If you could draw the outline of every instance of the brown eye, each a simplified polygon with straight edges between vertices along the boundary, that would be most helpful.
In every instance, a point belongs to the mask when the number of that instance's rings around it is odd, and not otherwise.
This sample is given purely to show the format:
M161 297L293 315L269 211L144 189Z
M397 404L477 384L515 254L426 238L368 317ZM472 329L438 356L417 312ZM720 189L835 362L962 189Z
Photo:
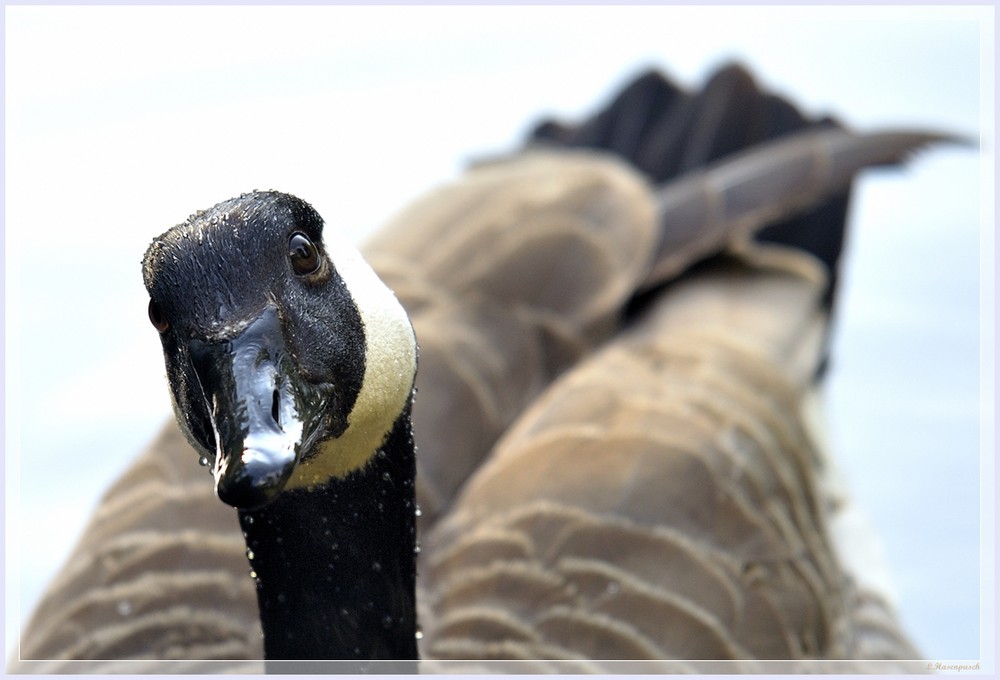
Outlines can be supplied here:
M318 250L311 240L304 234L300 232L296 232L289 237L289 257L296 275L307 275L313 273L319 268L320 262L320 258Z
M151 299L148 308L148 313L150 321L159 333L165 333L171 325L164 315L160 307L155 301Z

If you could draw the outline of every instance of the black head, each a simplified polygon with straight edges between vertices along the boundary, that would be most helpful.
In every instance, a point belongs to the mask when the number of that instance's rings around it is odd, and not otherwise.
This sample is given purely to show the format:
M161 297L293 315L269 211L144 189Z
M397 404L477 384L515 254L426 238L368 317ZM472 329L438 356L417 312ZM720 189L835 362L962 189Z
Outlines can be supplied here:
M195 447L212 465L220 498L236 507L257 507L272 500L283 488L314 485L361 467L378 447L409 399L415 368L415 344L409 323L398 302L349 244L324 242L323 221L310 205L288 194L256 191L216 205L164 233L151 244L143 260L143 279L150 295L149 318L160 333L177 419Z

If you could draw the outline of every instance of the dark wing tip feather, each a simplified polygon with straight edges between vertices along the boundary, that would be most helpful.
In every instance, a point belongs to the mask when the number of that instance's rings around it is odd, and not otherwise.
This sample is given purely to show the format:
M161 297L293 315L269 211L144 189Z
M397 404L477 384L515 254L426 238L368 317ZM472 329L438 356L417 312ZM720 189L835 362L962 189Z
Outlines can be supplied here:
M823 167L824 183L814 191L788 197L787 207L781 210L786 217L760 229L755 236L758 240L798 247L818 257L832 274L830 296L833 292L846 220L847 199L853 177L863 169L878 167L895 167L908 163L918 154L935 145L959 142L960 138L950 134L918 130L892 130L867 133L854 133L839 128L816 133L812 139L801 137L776 142L769 150L772 160L786 159L790 171L800 166L803 158L812 158L807 164L816 169ZM774 201L781 201L780 192L774 191Z
M930 148L939 145L951 145L963 147L978 147L978 141L966 136L950 133L925 130L909 130L894 129L888 130L842 135L835 143L835 150L845 152L843 156L853 155L852 164L868 167L895 166L909 163L916 157Z
M833 117L804 115L792 101L761 89L749 71L738 63L727 63L712 74L701 90L686 92L653 68L640 71L590 117L574 125L549 119L536 126L528 137L528 145L597 149L611 152L626 161L660 187L671 187L675 180L766 148L779 161L786 156L793 162L783 173L796 172L794 163L826 166L825 190L805 193L808 201L775 193L773 209L761 210L762 215L772 214L774 218L753 228L756 240L797 247L821 259L832 276L826 302L833 302L843 244L852 177L863 167L902 165L928 146L942 143L970 145L974 140L957 135L917 130L897 130L867 134L850 133ZM802 134L808 132L818 135L806 148L811 158L802 153ZM773 163L758 163L762 172L774 172ZM782 183L781 172L775 172L774 183ZM726 245L721 239L718 250Z

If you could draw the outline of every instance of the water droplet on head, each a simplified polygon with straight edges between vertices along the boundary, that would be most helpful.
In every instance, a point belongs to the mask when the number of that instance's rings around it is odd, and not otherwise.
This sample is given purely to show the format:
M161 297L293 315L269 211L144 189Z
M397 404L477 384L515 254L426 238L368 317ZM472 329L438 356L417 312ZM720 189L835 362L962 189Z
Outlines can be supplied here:
M415 505L415 516L417 517L421 517L422 515L422 511L419 505Z
M424 635L422 629L418 626L415 631L415 637L418 641L419 640L423 639Z
M610 595L617 595L620 590L620 586L617 582L611 581L606 585L606 592Z
M207 467L210 463L210 461L208 457L203 455L199 457L198 461L199 465L203 467Z
M419 543L419 542L414 544L414 553L418 555L421 551L421 547Z
M381 572L382 566L379 561L376 561L372 563L372 569L377 572Z
M247 558L251 560L253 560L255 556L254 552L249 548L247 548L246 553Z
M391 616L387 615L383 617L382 624L383 628L387 629L391 628L393 624L393 620Z
M116 608L119 615L123 616L127 616L131 614L133 610L131 603L127 600L122 600L117 603Z

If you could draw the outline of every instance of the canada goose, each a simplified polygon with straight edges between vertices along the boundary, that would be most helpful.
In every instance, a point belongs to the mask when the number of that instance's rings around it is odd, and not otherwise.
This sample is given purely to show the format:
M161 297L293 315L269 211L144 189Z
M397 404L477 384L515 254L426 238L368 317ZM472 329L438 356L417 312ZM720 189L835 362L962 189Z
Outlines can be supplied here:
M439 607L440 619L422 615L425 651L454 659L496 653L510 657L786 657L851 658L876 639L890 659L914 656L881 606L845 585L824 528L827 501L814 478L822 468L798 414L819 366L845 199L802 223L829 226L834 242L793 252L803 238L787 227L771 235L787 247L755 245L748 236L770 222L842 189L859 166L895 161L930 135L860 136L830 130L789 139L650 193L648 181L620 162L593 152L540 151L482 166L463 182L412 208L369 245L367 258L406 307L421 344L420 375L430 375L413 406L420 449L416 485L424 514L420 607ZM201 213L155 242L144 261L153 322L160 330L182 427L214 469L219 494L238 507L259 589L267 652L270 658L414 657L412 459L373 454L387 430L395 453L413 454L406 420L416 348L408 324L388 292L305 203L286 195L256 192ZM786 103L757 94L742 71L729 68L698 98L664 104L669 89L658 77L643 78L589 127L540 129L550 144L603 147L619 151L657 182L802 123ZM252 582L173 569L243 557L240 537L224 527L206 544L193 528L165 539L150 530L176 522L150 492L162 491L184 511L187 528L216 522L188 486L163 483L178 476L171 457L153 451L111 491L93 530L110 537L98 557L66 571L55 590L100 582L102 569L122 579L162 571L191 596L243 603ZM190 618L196 598L167 608L176 591L150 592L152 578L138 588L126 583L72 602L67 615L42 617L49 640L25 655L103 658L133 655L165 624L189 628L156 652L185 659L199 639L205 656L241 656L255 641L229 609L215 618ZM768 111L698 128L702 111L729 112L719 93L729 87ZM256 412L225 411L227 393L217 392L210 414L199 393L231 378L239 395L264 387ZM306 435L354 443L355 460L329 459L307 439L300 452L288 429L299 420ZM259 415L278 451L263 443L240 465L214 451L243 451L240 430ZM328 596L346 599L310 618L311 607L296 599L323 590L333 562L358 572L349 581L338 571ZM217 361L225 340L239 362L255 364L260 347L271 357L262 384ZM686 148L689 160L660 177L635 158L657 142L671 162ZM619 607L678 622L662 639L623 617ZM317 324L330 318L339 330L322 361L301 347L322 345ZM218 267L220 251L256 264L272 278L250 278L241 267ZM393 381L373 391L374 356L394 363ZM751 179L771 180L786 169L801 184L751 185L748 197L739 193ZM550 605L529 630L517 608L541 601ZM637 125L623 121L644 91L651 114ZM294 554L309 544L327 552L311 571ZM594 444L600 477L583 477L580 456ZM660 410L663 384L685 394L676 411ZM613 469L602 444L612 434L626 443ZM571 487L544 487L565 477L580 491L571 505L553 503ZM619 328L624 304L632 302L629 330L591 356ZM539 394L540 398L481 465L493 442ZM376 532L358 544L324 536L347 530ZM350 404L371 407L377 421L365 429ZM333 318L321 311L320 288L338 301ZM119 616L117 627L88 628L108 611ZM318 542L291 535L291 526L322 533ZM141 516L148 534L118 532ZM586 139L594 129L621 130L604 141ZM526 248L529 236L551 248L545 256ZM320 524L275 519L306 512ZM730 253L691 270L692 265L726 249ZM669 492L642 484L670 479ZM319 387L294 386L300 372ZM506 597L516 582L530 594ZM628 562L615 567L602 548ZM586 410L562 412L580 398ZM645 454L654 443L672 454ZM332 409L304 417L318 403ZM620 514L607 513L612 492ZM543 552L565 547L558 561ZM650 574L657 559L672 565ZM402 345L371 345L395 337ZM306 576L321 583L306 592ZM364 622L366 635L348 637ZM599 614L582 620L580 607ZM383 397L393 409L374 409Z

